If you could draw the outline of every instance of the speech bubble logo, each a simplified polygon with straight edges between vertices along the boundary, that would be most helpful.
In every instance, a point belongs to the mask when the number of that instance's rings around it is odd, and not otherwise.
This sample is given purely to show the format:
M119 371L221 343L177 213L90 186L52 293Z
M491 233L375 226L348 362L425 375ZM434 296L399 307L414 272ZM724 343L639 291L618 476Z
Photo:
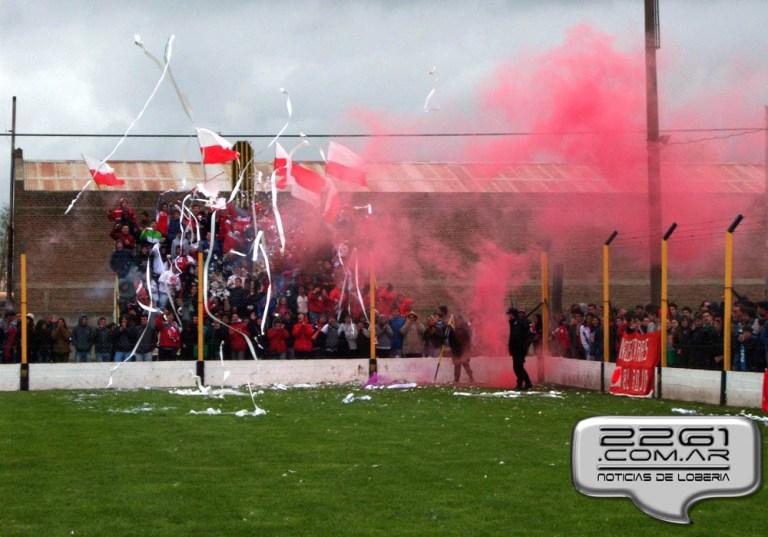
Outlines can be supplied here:
M736 497L748 495L758 490L761 484L761 439L757 426L747 418L730 416L634 417L609 416L589 418L578 423L574 430L572 446L572 478L576 489L585 495L600 497L630 497L639 509L651 516L671 523L690 524L689 509L698 500L715 497Z

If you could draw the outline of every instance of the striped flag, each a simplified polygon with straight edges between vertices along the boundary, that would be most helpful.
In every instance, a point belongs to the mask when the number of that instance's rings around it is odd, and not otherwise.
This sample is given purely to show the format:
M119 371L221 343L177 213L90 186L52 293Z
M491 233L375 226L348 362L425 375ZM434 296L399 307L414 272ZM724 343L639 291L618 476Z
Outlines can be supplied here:
M207 129L201 128L197 128L197 134L204 164L221 164L229 162L238 158L238 153L232 149L233 145L229 142L217 134Z
M111 167L105 162L99 165L101 161L98 159L84 155L82 155L85 162L96 184L102 186L121 186L126 183L122 180L117 178L112 167Z
M357 184L361 186L367 186L365 168L365 164L364 160L346 147L333 141L329 142L328 156L325 170L326 175L330 175L340 180Z

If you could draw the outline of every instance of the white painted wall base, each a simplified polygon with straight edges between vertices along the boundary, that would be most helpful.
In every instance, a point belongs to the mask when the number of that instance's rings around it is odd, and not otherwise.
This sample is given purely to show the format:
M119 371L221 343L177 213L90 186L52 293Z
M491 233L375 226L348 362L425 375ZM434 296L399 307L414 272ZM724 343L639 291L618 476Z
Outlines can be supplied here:
M125 363L112 373L115 363L29 364L30 390L76 389L102 389L108 387L111 374L114 388L171 387L194 387L198 384L195 378L196 364L193 360L192 361ZM216 386L242 386L249 382L255 386L278 384L321 383L342 384L367 382L368 376L368 359L337 360L311 359L302 360L225 361L223 365L216 360L206 361L204 384ZM600 390L600 363L555 357L530 357L526 362L526 368L534 383L545 383L594 390ZM720 372L672 368L664 368L662 372L662 394L664 399L715 404L720 402ZM377 360L380 382L414 382L422 384L432 384L438 362L438 358L394 358ZM728 372L726 376L727 406L756 409L762 406L763 375L759 373ZM496 357L473 357L470 362L477 385L512 389L516 381L510 356ZM20 366L16 364L0 364L0 391L19 391ZM441 384L453 382L453 366L450 358L443 358L435 383ZM615 364L607 363L604 367L605 388L609 387ZM466 372L462 370L461 381L467 382Z
M713 404L720 404L720 389L721 371L716 371L674 368L662 368L662 397L666 399ZM759 398L750 406L761 407L761 398ZM737 380L733 386L734 390L740 389L740 384ZM762 376L754 373L755 377L760 377L761 393L762 389ZM728 378L737 373L729 373Z
M0 364L0 391L18 391L20 388L20 365L16 364Z

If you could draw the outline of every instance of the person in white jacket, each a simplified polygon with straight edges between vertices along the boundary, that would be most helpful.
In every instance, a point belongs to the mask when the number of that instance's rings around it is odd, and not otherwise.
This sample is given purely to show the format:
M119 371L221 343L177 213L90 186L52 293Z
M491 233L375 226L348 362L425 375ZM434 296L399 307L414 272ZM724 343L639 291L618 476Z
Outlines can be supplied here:
M351 315L348 313L344 315L343 322L338 329L338 334L346 339L349 354L348 357L354 357L357 353L357 342L358 330L355 324L352 322Z

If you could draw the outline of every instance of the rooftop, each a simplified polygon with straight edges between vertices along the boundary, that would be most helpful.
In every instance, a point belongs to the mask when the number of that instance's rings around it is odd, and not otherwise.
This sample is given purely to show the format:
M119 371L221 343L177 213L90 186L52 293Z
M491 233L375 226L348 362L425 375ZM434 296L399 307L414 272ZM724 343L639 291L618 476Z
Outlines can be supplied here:
M393 163L369 163L367 169L368 191L396 193L594 193L617 192L617 188L608 181L597 166L587 164L519 163L498 164L468 163L397 162ZM766 190L766 169L764 164L722 163L662 163L663 190L668 191L679 191L690 188L693 183L699 193L763 194ZM89 190L145 191L186 190L203 181L200 164L168 161L115 161L110 163L118 177L126 181L123 187L100 187L91 183ZM47 161L25 160L23 167L24 189L30 191L80 191L91 177L83 161ZM205 171L208 178L225 177L228 184L231 171L231 165L207 165ZM272 173L272 163L257 163L255 169L267 177ZM354 191L365 190L355 185L337 182L338 191ZM302 163L302 165L323 174L323 163ZM641 179L631 191L644 192L646 185Z

